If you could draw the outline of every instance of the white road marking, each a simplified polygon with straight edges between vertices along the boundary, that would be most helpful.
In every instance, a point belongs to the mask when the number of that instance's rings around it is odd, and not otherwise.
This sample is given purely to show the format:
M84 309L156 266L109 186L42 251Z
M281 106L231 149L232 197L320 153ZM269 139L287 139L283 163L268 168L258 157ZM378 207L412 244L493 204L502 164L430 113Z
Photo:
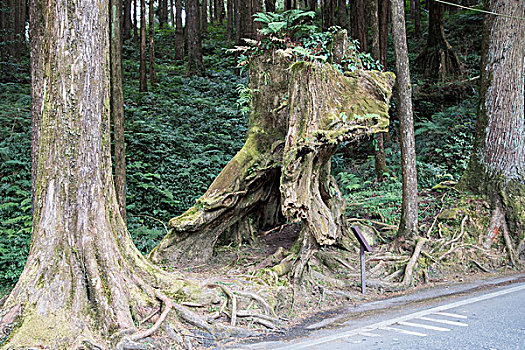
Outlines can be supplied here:
M437 331L446 332L451 331L449 330L451 329L434 326L423 324L416 323L403 321L399 321L398 324L412 327L428 329Z
M413 331L410 331L398 328L392 327L382 327L379 329L383 330L392 331L404 334L418 336L423 337L427 336L427 334Z
M357 335L364 331L370 331L390 326L397 323L424 316L448 310L497 297L519 291L525 290L525 283L517 286L478 296L443 305L387 320L363 327L346 331L340 333L319 338L315 340L311 339L277 348L272 348L276 350L295 350L307 348L311 348L313 346L330 342L336 340L346 338ZM265 344L255 344L250 348L254 348Z
M380 337L380 335L375 333L372 333L364 331L358 334L362 336L373 337Z
M454 321L439 319L432 318L426 317L418 317L418 319L428 321L445 324L457 326L466 327L469 325L467 324L462 322Z
M467 319L468 317L464 315L454 314L455 313L441 312L437 312L434 314L438 315L450 317L454 318Z

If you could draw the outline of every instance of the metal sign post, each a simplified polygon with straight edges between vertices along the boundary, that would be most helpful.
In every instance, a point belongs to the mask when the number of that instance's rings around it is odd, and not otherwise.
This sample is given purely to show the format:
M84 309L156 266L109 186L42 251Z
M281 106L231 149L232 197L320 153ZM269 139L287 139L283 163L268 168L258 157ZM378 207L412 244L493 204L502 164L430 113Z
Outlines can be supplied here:
M361 276L361 289L363 294L366 294L366 285L365 264L365 252L371 252L372 250L371 246L368 243L358 227L356 226L351 226L351 228L360 244L360 254Z

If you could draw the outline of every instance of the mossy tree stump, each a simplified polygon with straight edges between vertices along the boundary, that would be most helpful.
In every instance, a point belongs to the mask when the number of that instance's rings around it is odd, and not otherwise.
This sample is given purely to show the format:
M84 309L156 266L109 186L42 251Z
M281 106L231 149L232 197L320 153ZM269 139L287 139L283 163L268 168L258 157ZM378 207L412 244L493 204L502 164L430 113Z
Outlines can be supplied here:
M250 68L250 87L252 91L252 108L245 145L221 172L204 195L188 211L170 221L171 230L150 255L154 261L172 265L203 264L210 258L219 237L238 243L251 240L258 229L271 228L287 220L301 223L301 232L295 245L298 255L296 272L300 275L302 263L321 245L334 245L346 235L345 202L330 171L330 159L341 142L357 140L367 134L386 131L388 124L388 106L394 79L394 74L371 71L359 71L343 74L329 64L299 62L291 64L275 53L253 58Z

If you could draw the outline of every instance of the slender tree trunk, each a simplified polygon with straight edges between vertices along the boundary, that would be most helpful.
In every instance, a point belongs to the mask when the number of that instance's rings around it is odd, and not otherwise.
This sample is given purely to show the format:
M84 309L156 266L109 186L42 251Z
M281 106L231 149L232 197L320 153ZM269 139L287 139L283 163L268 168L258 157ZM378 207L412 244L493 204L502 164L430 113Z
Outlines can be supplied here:
M347 1L345 0L336 0L338 1L337 12L336 24L341 27L343 28L347 28L348 24L347 15Z
M115 348L107 341L112 335L136 330L134 320L143 318L153 304L157 309L159 304L154 297L156 290L151 284L175 287L169 293L180 293L180 283L147 261L135 247L119 213L111 169L110 128L109 43L109 0L57 0L52 2L35 0L31 6L32 34L39 34L42 40L32 53L47 53L33 61L34 87L44 87L41 101L32 101L40 106L40 136L38 150L38 167L30 253L25 267L16 285L2 305L0 325L7 321L4 315L11 314L6 343L1 344L4 349L57 349L92 348L89 344L98 343L102 349ZM81 8L90 16L70 16Z
M284 10L287 11L292 9L292 0L284 0Z
M147 86L146 63L146 7L146 3L145 5L146 0L140 0L141 15L140 16L141 21L140 24L140 64L139 68L140 78L140 84L139 89L141 92L145 92L148 90Z
M208 19L208 7L207 0L203 0L202 3L201 9L202 13L202 31L203 33L207 31ZM211 0L209 1L214 1L212 0Z
M168 22L168 0L159 0L158 3L158 11L159 27L163 29L164 25Z
M258 22L253 20L253 16L255 13L262 12L263 10L263 4L262 0L252 0L252 7L251 11L250 20L252 25L252 29L253 37L257 39L259 39L260 35L259 34L259 30L261 27L261 22Z
M136 42L140 41L138 31L139 30L138 27L138 10L137 1L139 0L133 0L133 35L135 42Z
M412 107L412 92L410 80L408 53L406 38L405 20L404 11L404 1L400 0L392 0L391 4L392 14L392 29L394 41L394 47L396 63L397 83L399 99L398 104L398 116L400 123L400 132L401 154L403 185L403 192L401 218L398 234L399 236L410 237L418 236L418 205L415 142Z
M379 31L378 4L378 0L367 0L366 4L367 16L370 27L370 49L372 57L376 60L380 62L380 44L379 40L380 38ZM375 155L374 153L376 179L380 181L383 179L384 175L387 171L384 142L384 133L377 133L375 136Z
M121 0L110 0L110 7L110 73L111 71L110 80L110 103L111 101L110 109L111 119L113 123L114 147L115 171L115 185L117 200L119 205L120 213L125 224L126 224L126 166L125 155L124 122L123 96L122 85L122 54L121 56L122 48L120 26L121 21L117 19L117 14L121 13Z
M230 42L233 40L234 16L233 18L234 13L233 4L234 4L234 0L227 0L227 41Z
M132 24L131 16L131 12L132 0L124 0L123 13L123 17L122 36L123 40L127 40L131 38Z
M186 25L187 31L188 61L187 74L188 76L197 75L204 75L205 71L202 59L202 47L200 25L200 15L199 11L198 0L186 0L186 10L187 20Z
M241 34L241 16L242 18L241 11L241 1L239 0L233 0L234 6L234 17L235 37L235 41L236 45L239 45L242 37Z
M504 216L499 228L503 232L508 235L507 249L512 262L517 266L519 258L525 259L525 82L525 23L523 19L489 15L485 15L482 57L480 100L477 117L474 146L468 167L460 183L461 186L488 197L494 207L500 209ZM512 0L487 0L484 7L490 11L516 17L525 17L525 3ZM515 242L519 243L515 249ZM496 229L492 226L489 230Z
M154 41L155 31L154 8L154 0L149 0L149 36L148 34L149 42L149 73L150 83L152 87L156 83L156 79L155 56L155 45Z
M387 67L387 60L388 38L389 10L390 4L390 0L379 0L379 35L380 57L380 62L386 70Z
M209 0L209 22L211 23L215 23L216 19L216 17L214 15L214 0Z
M253 22L251 17L253 13L252 10L252 4L251 0L244 1L238 0L239 8L239 44L241 38L253 38Z
M360 49L363 53L368 51L368 27L366 17L365 4L365 0L352 0L351 3L352 4L351 11L351 29L352 37L358 40L360 44Z
M317 0L307 0L308 4L308 9L312 11L315 11L317 7Z
M175 19L174 6L175 8L174 1L176 0L170 0L169 10L170 16L171 26L174 27L175 27Z
M414 26L414 33L417 37L421 35L421 5L420 0L410 0L410 9L411 19L413 20Z
M175 11L176 9L175 16L175 58L178 60L182 60L184 57L184 32L182 18L182 12L183 8L182 3L183 0L175 0Z

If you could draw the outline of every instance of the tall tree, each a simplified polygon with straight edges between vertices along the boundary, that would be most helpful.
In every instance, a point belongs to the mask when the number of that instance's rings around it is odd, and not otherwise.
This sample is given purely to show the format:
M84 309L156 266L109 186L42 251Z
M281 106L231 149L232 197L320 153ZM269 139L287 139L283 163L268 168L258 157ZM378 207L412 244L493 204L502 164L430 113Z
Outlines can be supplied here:
M122 12L122 0L110 0L110 88L110 103L111 101L110 109L111 119L113 123L114 147L115 171L115 186L117 199L121 215L125 224L127 220L126 209L126 167L125 154L124 121L123 95L122 86L122 57L121 26L121 22L117 15Z
M337 10L336 25L337 25L343 28L346 28L348 24L347 15L347 1L345 0L337 0Z
M525 260L525 46L525 2L510 0L485 0L485 6L489 11L515 17L485 15L481 78L480 101L477 116L474 146L469 164L460 184L476 193L486 195L496 210L502 214L498 224L500 231L504 233L508 252L513 263L517 266L519 257ZM516 250L514 241L520 242Z
M154 40L155 34L155 30L154 7L154 0L149 0L149 26L148 30L149 36L148 34L149 48L149 74L150 82L152 86L156 83L156 79L155 56L155 44Z
M134 41L139 41L138 26L138 18L139 18L138 14L138 10L137 1L139 0L133 0L133 33Z
M187 76L198 75L204 75L205 70L204 68L202 56L202 43L200 21L199 0L185 0L186 8L186 21L187 37L188 57Z
M414 24L414 32L416 36L420 36L421 34L421 5L420 0L410 0L410 9L411 19L413 20Z
M391 0L392 20L392 29L396 64L397 84L399 100L398 103L398 116L400 124L401 161L403 182L401 219L399 227L398 235L406 237L415 237L418 233L418 205L416 159L412 104L412 92L410 80L408 53L406 38L404 7L404 0Z
M387 65L387 51L388 47L389 15L390 0L379 0L379 12L378 10L379 18L379 35L380 57L380 62L386 69Z
M233 39L234 18L234 0L227 0L227 39L230 43Z
M123 5L123 18L122 29L121 31L123 40L127 40L131 38L132 24L131 16L132 16L131 12L132 0L124 0Z
M353 38L358 40L360 44L360 49L364 52L368 51L368 27L366 13L365 0L351 0L351 33Z
M201 9L202 17L202 32L206 32L207 31L208 19L208 7L207 0L203 0L202 3ZM209 0L212 1L214 0Z
M335 4L336 0L323 0L322 3L322 26L323 30L326 30L335 24Z
M168 0L159 0L158 3L158 10L159 26L162 28L168 21Z
M367 18L370 25L370 50L372 57L379 62L381 58L380 51L380 42L378 0L366 0L366 6ZM375 155L374 153L376 179L381 180L387 171L384 143L384 133L377 133L375 136Z
M416 64L424 69L426 77L434 80L445 81L450 76L458 76L462 71L460 62L457 55L445 37L444 28L444 16L445 8L443 4L434 0L428 0L429 15L427 43L425 49L417 58Z
M172 284L176 294L181 284L148 262L135 247L119 213L111 169L110 130L109 43L109 0L43 0L31 2L32 29L40 25L39 33L42 40L36 52L48 54L40 57L33 63L39 66L32 78L36 87L45 87L41 101L32 101L41 107L40 132L34 216L30 252L26 265L18 282L2 305L2 316L9 314L12 330L3 348L13 349L26 348L67 349L93 347L89 344L98 343L103 348L109 348L110 344L103 340L124 330L136 330L134 320L145 314L141 309L156 302L154 296L160 292L149 284L155 282L156 286ZM76 10L79 16L71 17ZM4 316L0 323L8 321Z
M140 7L141 11L140 16L140 50L139 75L140 73L139 90L142 92L146 92L147 90L146 59L146 5L145 0L140 0Z
M181 61L184 57L184 32L182 19L183 5L183 0L175 0L175 58Z

